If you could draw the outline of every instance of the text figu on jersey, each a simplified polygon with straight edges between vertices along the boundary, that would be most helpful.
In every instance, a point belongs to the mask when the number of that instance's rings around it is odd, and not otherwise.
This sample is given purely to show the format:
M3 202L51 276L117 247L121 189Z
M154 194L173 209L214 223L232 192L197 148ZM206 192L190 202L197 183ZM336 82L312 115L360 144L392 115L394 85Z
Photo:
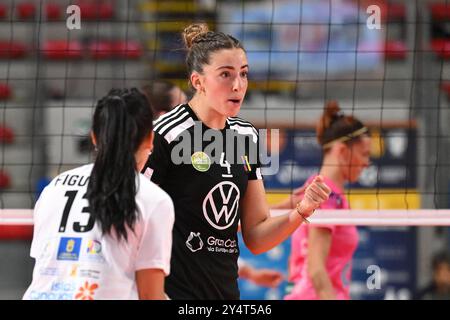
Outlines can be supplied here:
M54 185L57 186L65 186L63 185L72 186L77 186L82 187L86 185L89 181L89 176L77 175L59 175L54 181Z

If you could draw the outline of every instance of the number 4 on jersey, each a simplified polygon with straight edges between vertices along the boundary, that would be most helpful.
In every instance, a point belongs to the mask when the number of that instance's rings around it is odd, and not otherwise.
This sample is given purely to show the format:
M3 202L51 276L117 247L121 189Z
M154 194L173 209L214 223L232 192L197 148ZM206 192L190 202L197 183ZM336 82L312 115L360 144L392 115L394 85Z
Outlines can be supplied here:
M225 159L225 154L223 151L221 154L220 163L221 167L223 167L227 169L227 174L223 173L222 176L222 177L226 178L230 178L234 176L231 173L231 167L230 163L226 160Z

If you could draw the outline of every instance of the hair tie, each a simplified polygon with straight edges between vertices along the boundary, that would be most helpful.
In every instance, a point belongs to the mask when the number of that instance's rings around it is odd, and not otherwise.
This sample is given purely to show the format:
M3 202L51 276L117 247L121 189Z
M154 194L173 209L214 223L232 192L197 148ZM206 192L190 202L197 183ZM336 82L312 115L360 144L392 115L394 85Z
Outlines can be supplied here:
M340 111L336 112L334 116L333 117L333 118L338 119L345 117L345 115L343 111L342 110L338 110Z
M339 142L345 142L351 140L360 136L364 134L368 133L368 128L364 126L350 133L343 136L337 138L328 142L323 145L322 146L323 149L326 149L333 145L334 143Z
M345 114L340 110L338 111L331 116L331 120L330 125L345 117Z

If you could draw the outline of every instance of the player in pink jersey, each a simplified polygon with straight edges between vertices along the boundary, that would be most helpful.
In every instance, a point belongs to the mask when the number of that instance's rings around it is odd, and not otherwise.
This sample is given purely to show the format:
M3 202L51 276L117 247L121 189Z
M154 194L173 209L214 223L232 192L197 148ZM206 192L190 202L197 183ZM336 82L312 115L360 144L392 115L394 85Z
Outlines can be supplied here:
M292 235L291 254L289 264L289 279L294 285L293 290L284 298L288 300L303 299L350 299L349 291L351 276L351 260L359 242L356 226L323 225L302 225ZM318 141L323 149L323 159L320 174L332 191L328 200L321 205L319 209L350 209L344 193L344 183L349 182L355 182L364 168L369 165L371 141L368 130L360 121L353 117L344 115L335 101L327 102L326 108L316 128ZM289 199L273 208L278 209L291 207L301 199L304 188L314 179L314 175L307 180L304 186L296 190Z

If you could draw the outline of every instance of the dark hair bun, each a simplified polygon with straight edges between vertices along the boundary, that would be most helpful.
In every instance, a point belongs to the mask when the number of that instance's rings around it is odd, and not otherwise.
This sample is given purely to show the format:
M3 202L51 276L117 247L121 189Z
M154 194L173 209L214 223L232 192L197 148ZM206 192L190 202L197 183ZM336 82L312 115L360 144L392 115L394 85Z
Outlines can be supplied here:
M331 120L337 117L341 114L341 110L337 101L333 100L326 102L326 104L324 113L324 117Z
M191 48L194 42L195 38L196 38L200 35L208 32L209 30L207 24L203 23L194 23L185 28L182 33L183 39L184 42L187 49Z
M331 124L336 117L340 114L341 114L341 110L337 101L333 100L326 102L324 111L318 123L317 122L316 132L319 144L323 145L324 143L324 134L327 129L331 126Z

